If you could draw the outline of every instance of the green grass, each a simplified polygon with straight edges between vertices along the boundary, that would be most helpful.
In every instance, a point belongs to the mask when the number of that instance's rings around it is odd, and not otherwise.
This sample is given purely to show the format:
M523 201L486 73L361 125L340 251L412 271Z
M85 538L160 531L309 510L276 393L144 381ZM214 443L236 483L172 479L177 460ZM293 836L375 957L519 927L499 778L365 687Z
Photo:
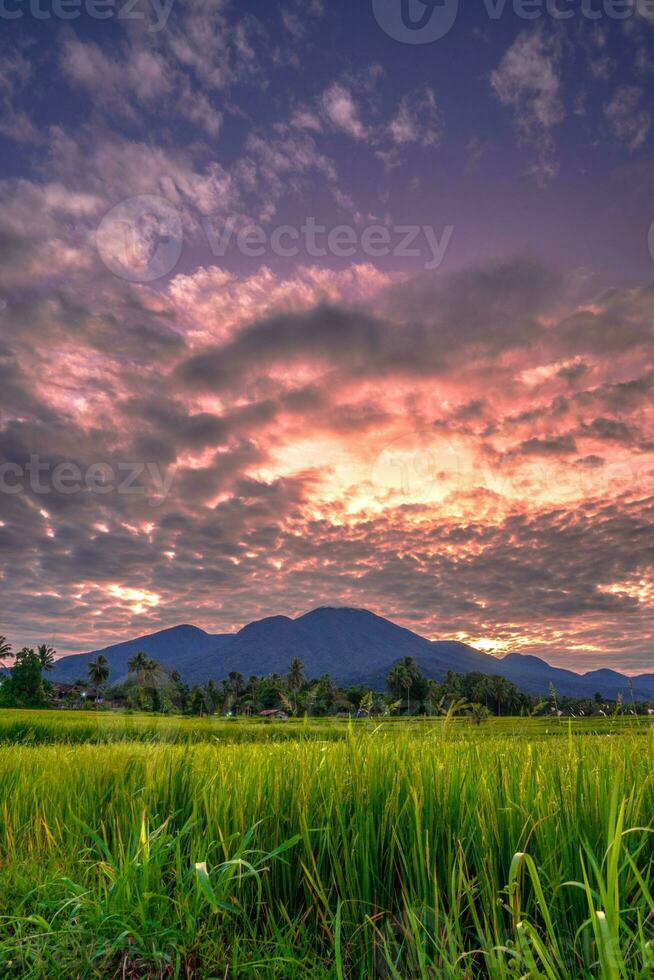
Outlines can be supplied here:
M40 712L2 712L0 722L0 977L295 977L299 978L648 977L654 975L654 742L647 720L623 719L560 724L549 719L501 719L477 729L464 722L425 721L272 723Z
M331 718L309 719L292 719L282 722L255 718L245 718L161 716L116 711L8 710L0 709L0 742L42 745L68 743L104 744L113 742L138 741L149 743L236 743L296 741L308 739L343 740L352 731L360 733L411 734L423 737L446 731L448 737L483 738L501 734L524 740L547 736L611 734L649 734L654 724L650 718L625 715L610 718L574 719L559 719L544 717L526 719L517 717L491 718L478 729L469 718L400 717L344 720Z

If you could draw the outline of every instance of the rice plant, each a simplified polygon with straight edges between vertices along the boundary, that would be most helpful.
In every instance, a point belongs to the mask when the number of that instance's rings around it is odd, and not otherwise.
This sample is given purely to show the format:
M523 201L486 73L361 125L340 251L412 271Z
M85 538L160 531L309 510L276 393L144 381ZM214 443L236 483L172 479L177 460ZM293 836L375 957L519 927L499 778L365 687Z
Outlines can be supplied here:
M651 977L654 973L654 747L650 725L569 726L527 719L483 727L418 720L412 725L344 722L270 725L209 719L186 729L184 719L158 719L153 731L141 717L120 733L117 719L44 715L32 742L16 741L16 726L39 723L6 711L0 723L0 975L10 977L307 977L368 978Z

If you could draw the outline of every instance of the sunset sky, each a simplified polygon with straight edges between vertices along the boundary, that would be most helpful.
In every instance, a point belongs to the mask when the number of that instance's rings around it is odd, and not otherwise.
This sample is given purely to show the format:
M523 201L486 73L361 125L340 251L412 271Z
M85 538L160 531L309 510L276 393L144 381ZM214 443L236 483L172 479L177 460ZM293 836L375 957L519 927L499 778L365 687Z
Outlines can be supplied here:
M119 0L103 20L82 0L77 18L61 19L56 2L7 0L0 42L0 630L17 646L48 640L62 653L84 651L183 622L224 633L269 614L297 615L322 604L363 606L434 639L457 638L492 653L529 652L579 671L609 665L640 673L654 667L654 10L622 3L618 20L600 0L558 4L574 16L524 18L508 4L445 4L455 21L440 39L412 44L391 26L401 0L139 2L130 17Z

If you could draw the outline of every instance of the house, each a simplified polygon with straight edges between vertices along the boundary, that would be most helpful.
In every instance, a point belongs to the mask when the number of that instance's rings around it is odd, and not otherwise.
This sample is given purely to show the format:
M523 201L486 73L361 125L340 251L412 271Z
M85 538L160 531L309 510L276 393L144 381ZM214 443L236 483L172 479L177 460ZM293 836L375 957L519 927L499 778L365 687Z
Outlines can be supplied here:
M101 704L103 700L101 696L96 699L96 694L95 690L84 685L60 683L56 682L52 684L52 700L55 706L60 707L70 707L79 708L83 707L87 704Z
M269 719L284 720L288 720L288 714L280 709L267 709L259 712L259 716L265 718Z

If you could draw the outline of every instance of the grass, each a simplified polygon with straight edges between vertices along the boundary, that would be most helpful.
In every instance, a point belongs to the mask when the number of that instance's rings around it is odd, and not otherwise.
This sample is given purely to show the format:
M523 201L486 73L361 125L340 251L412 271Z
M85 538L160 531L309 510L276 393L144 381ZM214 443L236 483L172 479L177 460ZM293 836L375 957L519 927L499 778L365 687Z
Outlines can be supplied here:
M623 719L560 724L549 719L501 719L480 728L432 719L409 722L250 722L9 711L0 714L0 975L4 977L226 977L368 978L651 977L654 973L654 740L647 720Z

